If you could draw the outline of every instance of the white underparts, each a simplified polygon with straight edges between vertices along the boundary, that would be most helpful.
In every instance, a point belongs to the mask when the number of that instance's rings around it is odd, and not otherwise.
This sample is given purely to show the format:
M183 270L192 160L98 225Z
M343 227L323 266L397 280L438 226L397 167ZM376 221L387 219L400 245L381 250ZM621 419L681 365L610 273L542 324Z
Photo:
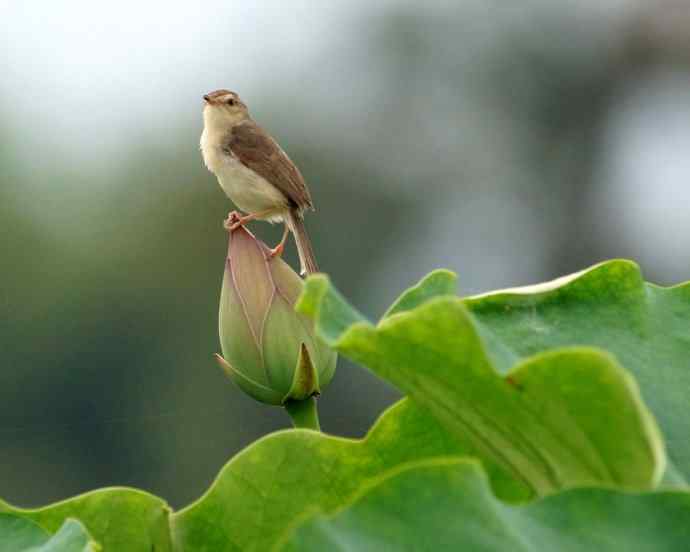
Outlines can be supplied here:
M278 189L252 170L248 168L233 156L223 151L221 146L224 134L206 125L201 137L200 146L205 164L209 170L217 176L220 186L237 208L246 213L256 213L266 211L274 211L269 215L261 218L274 222L282 222L284 213L288 208L288 203L285 197Z

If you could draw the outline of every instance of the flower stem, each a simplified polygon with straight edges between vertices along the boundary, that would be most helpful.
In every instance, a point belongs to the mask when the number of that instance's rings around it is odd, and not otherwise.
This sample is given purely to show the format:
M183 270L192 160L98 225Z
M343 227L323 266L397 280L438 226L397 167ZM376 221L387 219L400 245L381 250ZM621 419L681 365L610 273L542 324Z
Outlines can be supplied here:
M320 431L320 427L315 397L310 397L304 400L289 400L283 405L291 418L295 428L302 428Z

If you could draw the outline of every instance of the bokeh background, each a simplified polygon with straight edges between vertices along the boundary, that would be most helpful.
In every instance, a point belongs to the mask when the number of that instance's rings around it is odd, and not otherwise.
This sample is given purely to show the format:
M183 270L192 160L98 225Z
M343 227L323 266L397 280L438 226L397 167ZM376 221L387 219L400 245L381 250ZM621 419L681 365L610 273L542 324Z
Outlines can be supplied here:
M232 455L261 435L290 425L283 411L254 403L225 379L210 357L218 348L217 309L226 245L221 222L231 206L200 161L201 94L223 86L241 92L256 119L274 134L304 173L318 209L307 221L321 265L347 297L371 318L381 313L399 291L436 266L458 271L463 294L547 280L614 256L638 260L648 280L667 285L690 278L690 7L686 1L527 0L511 3L488 1L207 1L201 2L1 2L0 20L0 496L17 505L34 506L106 485L134 485L162 496L177 508L198 497ZM360 437L398 393L341 358L336 378L319 403L325 431ZM252 228L266 240L277 240L280 230L258 223Z

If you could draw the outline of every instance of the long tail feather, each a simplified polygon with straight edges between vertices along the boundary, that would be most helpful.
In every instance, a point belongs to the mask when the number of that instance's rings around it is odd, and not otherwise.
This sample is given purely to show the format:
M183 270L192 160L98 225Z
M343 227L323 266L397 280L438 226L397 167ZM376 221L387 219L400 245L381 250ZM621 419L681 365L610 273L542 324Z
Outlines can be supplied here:
M301 267L300 273L302 275L315 273L319 271L316 261L311 242L307 233L302 216L295 210L290 210L287 222L295 238L298 253Z

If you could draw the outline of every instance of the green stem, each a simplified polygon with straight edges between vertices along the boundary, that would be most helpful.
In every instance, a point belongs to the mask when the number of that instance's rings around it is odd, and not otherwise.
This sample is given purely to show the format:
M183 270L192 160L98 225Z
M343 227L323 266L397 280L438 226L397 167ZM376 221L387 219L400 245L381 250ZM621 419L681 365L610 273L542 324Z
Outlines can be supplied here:
M320 431L320 427L315 397L310 397L302 401L294 400L289 400L283 405L291 418L295 428L302 428Z

